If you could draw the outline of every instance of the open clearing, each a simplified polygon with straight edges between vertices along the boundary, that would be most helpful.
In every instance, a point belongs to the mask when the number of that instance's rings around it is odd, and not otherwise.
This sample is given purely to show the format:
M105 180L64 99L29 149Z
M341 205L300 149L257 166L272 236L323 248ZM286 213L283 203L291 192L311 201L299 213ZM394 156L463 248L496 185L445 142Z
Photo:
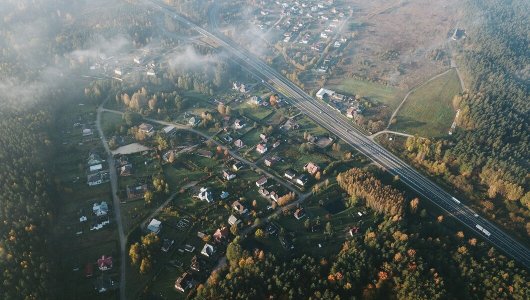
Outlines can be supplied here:
M398 113L396 118L397 122L390 127L393 130L411 134L416 134L427 137L434 137L446 134L454 117L455 112L452 106L452 98L461 91L460 83L455 70L452 70L447 73L433 80L420 87L411 94Z
M102 115L102 128L106 136L111 135L115 130L117 128L122 125L125 125L125 122L123 120L121 115L113 113L105 112Z
M417 1L386 1L382 0L364 1L352 0L351 4L354 8L349 29L354 37L352 42L348 43L339 60L338 67L330 79L333 81L352 76L369 79L375 82L382 82L407 89L420 84L424 79L439 73L449 65L448 33L453 29L460 14L460 2L454 0L438 1L433 0ZM437 57L436 53L442 54Z

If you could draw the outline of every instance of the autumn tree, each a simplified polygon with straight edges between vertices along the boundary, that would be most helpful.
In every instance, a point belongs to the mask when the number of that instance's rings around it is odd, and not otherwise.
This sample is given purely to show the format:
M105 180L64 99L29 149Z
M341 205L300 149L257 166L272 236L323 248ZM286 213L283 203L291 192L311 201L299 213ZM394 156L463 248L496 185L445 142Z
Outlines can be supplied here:
M152 191L148 190L147 190L144 195L144 198L145 204L150 205L154 197L154 195Z
M265 235L264 231L260 228L258 228L255 232L255 234L256 238L262 239L261 238L265 237Z
M230 226L230 232L233 234L231 235L238 236L239 234L239 226L238 228L237 224L232 224L234 225Z
M134 265L138 264L141 258L141 248L140 243L136 242L130 246L129 252L129 256L131 260L131 263Z
M151 261L149 257L146 257L142 258L139 269L140 274L145 274L150 271L152 264L151 266Z
M276 107L278 103L279 95L277 94L272 94L269 98L270 105L273 107Z
M155 95L153 98L149 99L148 104L149 109L154 111L157 106L157 98Z
M233 241L228 244L226 252L226 257L230 264L237 264L237 263L242 256L243 255L243 251L241 245L238 243L240 242L238 237L235 237Z
M350 195L355 195L364 199L367 205L376 211L382 213L392 216L402 216L403 212L403 204L405 200L402 193L388 185L384 185L370 173L358 168L353 168L345 172L341 173L337 176L337 182L341 188L345 190Z
M141 238L141 244L149 249L151 248L155 248L160 243L160 239L157 234L156 234L152 232L146 235Z
M410 210L412 213L416 213L417 210L419 205L419 199L417 198L415 198L410 201Z
M290 192L286 194L278 199L277 203L281 206L284 206L288 204L294 200L295 198L295 194L292 192Z
M168 149L169 145L168 142L162 135L158 134L156 135L155 141L157 145L158 150L162 151Z
M220 114L222 115L226 115L226 107L224 103L220 102L218 105L217 109Z

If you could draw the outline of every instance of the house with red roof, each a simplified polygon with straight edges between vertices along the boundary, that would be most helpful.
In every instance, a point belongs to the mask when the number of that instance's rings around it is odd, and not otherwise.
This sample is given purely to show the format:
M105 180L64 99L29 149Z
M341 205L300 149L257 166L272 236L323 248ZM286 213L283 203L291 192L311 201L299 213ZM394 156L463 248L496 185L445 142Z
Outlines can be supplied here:
M266 184L268 179L267 178L266 176L262 176L261 178L256 181L256 185L259 187L260 187Z
M229 235L229 229L225 226L222 227L217 229L217 231L213 234L213 238L216 243L221 243L227 240Z
M262 154L266 153L268 149L267 150L267 145L262 143L261 143L256 146L257 153L258 151L261 155Z
M305 169L309 174L314 175L319 171L320 171L320 167L312 162L308 162L304 167L304 171Z
M97 263L99 270L104 271L106 271L112 269L113 263L112 257L107 256L103 255L102 257L97 260Z

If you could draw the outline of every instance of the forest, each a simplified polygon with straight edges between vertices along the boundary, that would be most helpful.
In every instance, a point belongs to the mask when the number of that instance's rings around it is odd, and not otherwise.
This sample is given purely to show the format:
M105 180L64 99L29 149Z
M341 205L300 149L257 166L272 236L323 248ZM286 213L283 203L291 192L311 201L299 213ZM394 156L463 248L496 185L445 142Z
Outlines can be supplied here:
M528 99L530 92L530 72L528 68L530 57L528 30L528 12L530 8L528 1L515 0L508 3L498 0L468 0L466 4L466 37L458 48L461 65L468 90L454 98L453 105L461 110L457 121L458 128L451 138L436 139L409 138L404 145L404 154L413 162L435 176L441 176L459 191L474 200L474 204L492 219L497 219L502 225L519 232L523 236L530 237L530 193L528 181L528 171L530 167L530 134L529 121L530 103Z
M60 0L34 1L5 0L0 5L0 46L0 124L3 130L0 139L0 239L0 299L57 299L61 288L56 279L58 274L55 249L51 233L55 222L59 196L56 191L56 175L53 169L54 158L65 153L56 153L57 133L60 129L55 122L59 107L78 97L82 88L74 75L65 80L65 75L72 75L73 70L64 65L75 50L90 47L101 33L106 32L116 36L118 27L140 39L136 42L140 45L150 33L148 29L139 33L139 27L145 27L145 18L134 11L126 11L121 15L126 22L116 22L115 18L101 16L101 20L108 20L98 28L85 27L81 20L76 19L92 4ZM98 101L105 90L101 89L93 100Z
M49 163L53 149L53 144L48 133L51 127L53 120L49 111L44 108L32 109L22 109L9 107L5 104L0 111L0 125L4 129L0 139L0 202L0 231L0 299L41 299L52 298L53 264L50 259L51 249L47 234L53 221L53 214L51 209L53 196L53 183L50 179L51 172Z

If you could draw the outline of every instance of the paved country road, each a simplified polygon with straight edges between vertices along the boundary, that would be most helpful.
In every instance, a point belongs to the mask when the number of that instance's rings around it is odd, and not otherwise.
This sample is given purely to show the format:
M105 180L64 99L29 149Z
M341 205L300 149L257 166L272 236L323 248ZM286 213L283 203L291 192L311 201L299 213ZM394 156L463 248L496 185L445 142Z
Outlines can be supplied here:
M278 90L296 107L314 121L334 134L379 165L391 174L399 176L402 182L420 195L451 215L463 225L526 267L530 269L530 250L524 245L515 239L491 222L483 218L439 186L407 164L389 151L365 135L347 119L333 110L322 102L316 100L260 59L218 32L212 33L195 24L190 20L180 14L175 8L154 0L145 0L155 7L168 14L178 21L193 29L225 50L236 60L246 65L248 70L256 77L273 86Z
M109 165L109 171L115 217L118 231L120 248L120 283L119 291L120 299L126 299L125 293L126 279L125 272L126 274L126 265L127 261L126 256L126 246L127 240L124 231L121 215L120 201L117 194L118 190L118 177L114 159L103 131L101 127L101 115L104 110L103 107L108 100L108 98L97 108L97 114L96 125L104 147L107 154L107 161Z

